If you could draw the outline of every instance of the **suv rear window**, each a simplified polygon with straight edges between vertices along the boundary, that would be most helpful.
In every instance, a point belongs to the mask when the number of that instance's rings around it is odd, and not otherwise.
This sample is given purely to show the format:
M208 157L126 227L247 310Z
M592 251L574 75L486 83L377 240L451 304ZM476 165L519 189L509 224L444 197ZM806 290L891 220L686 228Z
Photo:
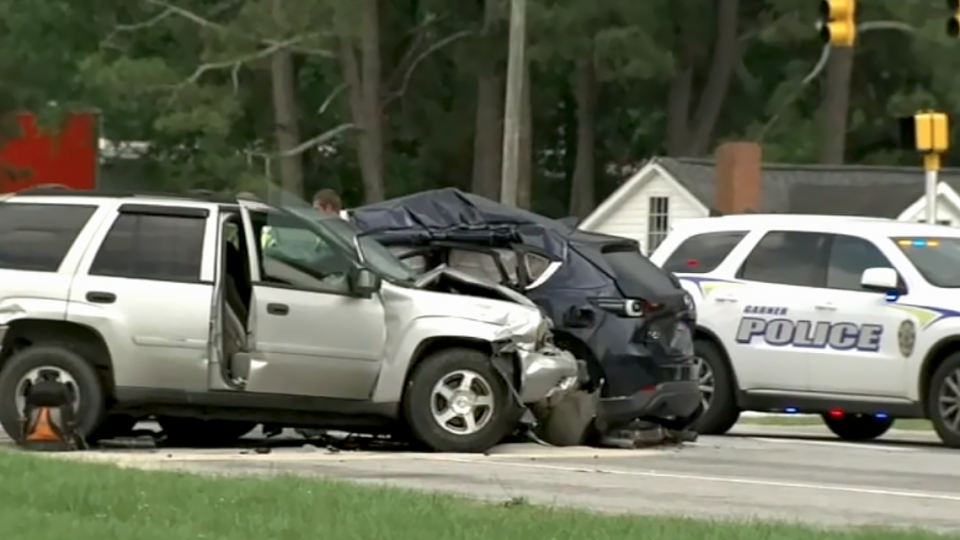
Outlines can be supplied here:
M678 273L707 273L715 270L746 235L748 231L721 231L694 235L682 242L663 264L663 269L669 272Z
M0 204L0 269L29 271L56 272L70 248L97 208L89 205L43 204L29 204L9 202Z
M670 276L635 249L617 248L603 250L603 258L615 272L619 289L628 298L652 299L675 292L679 287Z

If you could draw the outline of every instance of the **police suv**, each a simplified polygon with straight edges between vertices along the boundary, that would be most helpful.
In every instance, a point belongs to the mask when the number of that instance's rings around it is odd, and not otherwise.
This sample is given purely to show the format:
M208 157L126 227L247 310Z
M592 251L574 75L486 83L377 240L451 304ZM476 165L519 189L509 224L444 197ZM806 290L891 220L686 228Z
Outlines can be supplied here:
M929 418L944 443L960 448L960 229L861 217L753 214L691 220L679 223L651 257L655 263L676 274L693 297L698 312L696 340L697 362L703 400L698 431L713 434L726 433L737 421L741 411L820 414L833 433L847 440L866 440L882 436L897 418Z

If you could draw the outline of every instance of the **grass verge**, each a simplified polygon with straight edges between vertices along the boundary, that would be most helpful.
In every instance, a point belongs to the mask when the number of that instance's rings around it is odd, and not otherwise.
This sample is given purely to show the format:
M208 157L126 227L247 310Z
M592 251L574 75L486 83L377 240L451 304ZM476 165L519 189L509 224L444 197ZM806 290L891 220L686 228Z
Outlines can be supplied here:
M797 426L823 425L823 421L820 416L810 415L782 415L780 416L758 417L743 417L739 420L739 424L752 425ZM925 431L933 431L930 421L921 419L903 419L894 421L893 429Z
M331 536L339 540L421 540L425 538L444 540L578 540L628 538L651 540L768 540L928 540L948 538L923 531L877 529L821 530L767 522L733 523L677 518L597 515L578 511L534 506L518 500L497 504L484 504L448 495L415 492L401 489L368 487L339 482L288 477L258 478L213 478L183 473L143 471L30 456L11 451L0 451L0 519L3 540L178 540L185 539L256 540L267 538L307 538Z

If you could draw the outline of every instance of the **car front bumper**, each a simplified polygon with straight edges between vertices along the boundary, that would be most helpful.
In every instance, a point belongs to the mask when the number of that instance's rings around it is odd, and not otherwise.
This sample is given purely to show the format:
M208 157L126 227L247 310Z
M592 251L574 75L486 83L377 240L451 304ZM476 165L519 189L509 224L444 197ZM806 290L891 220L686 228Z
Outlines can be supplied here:
M578 389L581 382L587 380L586 363L577 360L575 356L569 352L553 346L546 346L534 351L518 351L521 365L521 386L519 392L520 400L525 404L531 404L560 397Z

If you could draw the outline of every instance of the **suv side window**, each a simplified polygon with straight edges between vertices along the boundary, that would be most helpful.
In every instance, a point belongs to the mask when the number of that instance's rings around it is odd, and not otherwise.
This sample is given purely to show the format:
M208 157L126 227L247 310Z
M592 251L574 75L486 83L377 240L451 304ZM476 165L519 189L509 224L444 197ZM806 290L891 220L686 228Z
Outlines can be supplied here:
M722 231L694 235L684 240L668 258L662 266L665 271L677 273L707 273L715 270L746 235L747 231Z
M56 272L67 253L80 233L96 210L97 206L54 204L27 204L11 202L0 204L0 269L29 271Z
M764 236L746 259L737 275L744 280L768 283L812 287L824 287L827 273L826 250L831 235L812 232L782 231L771 231Z
M116 220L105 238L90 268L89 275L181 282L197 282L200 278L206 218L201 217L122 213Z
M324 237L296 218L277 213L250 212L254 226L260 240L260 252L258 256L262 281L269 284L282 285L304 290L342 294L347 294L350 288L348 278L353 263L338 249L335 237Z
M869 268L880 267L894 268L888 258L871 242L863 238L847 235L834 235L830 252L826 288L856 291L862 290L860 283L863 271Z

